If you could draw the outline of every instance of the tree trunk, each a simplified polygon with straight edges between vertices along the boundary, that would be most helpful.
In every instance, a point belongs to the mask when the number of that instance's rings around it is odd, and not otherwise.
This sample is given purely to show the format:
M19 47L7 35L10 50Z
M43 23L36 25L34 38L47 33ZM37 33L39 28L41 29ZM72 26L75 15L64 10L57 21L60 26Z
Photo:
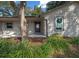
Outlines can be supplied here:
M27 36L27 21L24 14L24 3L26 2L22 1L20 3L20 13L19 11L20 15L19 13L20 19L21 30L21 34L22 38L26 38Z

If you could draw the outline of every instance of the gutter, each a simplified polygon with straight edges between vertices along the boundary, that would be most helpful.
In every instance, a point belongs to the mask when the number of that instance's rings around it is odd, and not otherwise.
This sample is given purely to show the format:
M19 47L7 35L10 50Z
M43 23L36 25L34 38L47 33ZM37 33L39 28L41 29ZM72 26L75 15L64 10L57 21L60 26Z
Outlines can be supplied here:
M64 4L59 6L49 10L45 13L41 14L41 16L45 17L47 15L52 12L57 11L55 10L65 7L63 6L67 6L74 3L78 3L73 1L72 2L68 1Z
M45 19L46 21L46 37L48 37L48 28L47 19Z

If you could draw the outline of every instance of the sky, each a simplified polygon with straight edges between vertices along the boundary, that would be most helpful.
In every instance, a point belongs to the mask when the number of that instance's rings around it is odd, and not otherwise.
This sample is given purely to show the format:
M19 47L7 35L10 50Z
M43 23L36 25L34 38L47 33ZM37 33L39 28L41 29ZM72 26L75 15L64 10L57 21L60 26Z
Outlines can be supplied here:
M33 7L40 4L40 1L27 1L27 7L29 7L33 9L35 8Z
M32 8L30 9L34 9L34 5L35 7L37 4L38 7L42 6L41 7L44 12L46 9L46 4L50 1L52 0L40 0L38 1L27 1L27 7Z
M34 5L38 5L38 7L41 6L42 8L46 8L46 4L51 0L41 0L39 1L29 1L27 2L28 6L33 7Z
M42 10L45 11L46 11L46 4L51 0L43 0L39 1L27 1L27 6L33 9L34 9L34 7L36 4L39 8L41 5Z

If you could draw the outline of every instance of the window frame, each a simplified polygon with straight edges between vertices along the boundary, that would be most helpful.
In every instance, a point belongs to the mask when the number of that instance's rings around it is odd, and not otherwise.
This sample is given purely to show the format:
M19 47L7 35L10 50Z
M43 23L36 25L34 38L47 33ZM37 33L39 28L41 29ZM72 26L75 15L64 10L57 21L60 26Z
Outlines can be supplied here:
M13 29L13 23L12 22L8 22L7 24L6 22L6 28L9 29Z
M58 31L64 31L64 17L62 16L55 16L55 30ZM62 25L61 29L57 29L57 25L56 27L57 22L56 21L58 17L61 17L62 19Z

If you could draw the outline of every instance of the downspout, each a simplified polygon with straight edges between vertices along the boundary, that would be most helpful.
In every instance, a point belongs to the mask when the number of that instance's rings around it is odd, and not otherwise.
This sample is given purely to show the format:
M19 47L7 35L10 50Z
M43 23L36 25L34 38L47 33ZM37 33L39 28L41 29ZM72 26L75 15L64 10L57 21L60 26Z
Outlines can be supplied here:
M46 37L48 37L48 28L47 19L45 19L46 21Z

